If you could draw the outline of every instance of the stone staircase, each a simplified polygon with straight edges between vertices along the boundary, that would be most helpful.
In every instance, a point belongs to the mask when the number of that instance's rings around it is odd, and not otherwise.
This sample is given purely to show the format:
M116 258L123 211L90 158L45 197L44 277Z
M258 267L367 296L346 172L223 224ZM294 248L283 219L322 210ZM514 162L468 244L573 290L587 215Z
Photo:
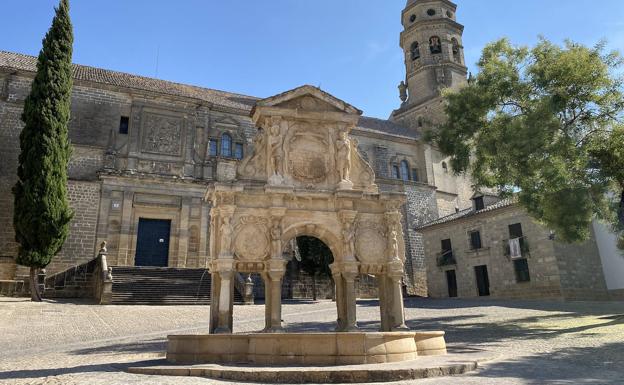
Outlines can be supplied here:
M161 305L208 305L210 301L211 274L205 269L189 269L162 267L131 267L113 266L112 271L113 282L112 287L112 304ZM234 294L234 303L242 303L242 296L235 287Z

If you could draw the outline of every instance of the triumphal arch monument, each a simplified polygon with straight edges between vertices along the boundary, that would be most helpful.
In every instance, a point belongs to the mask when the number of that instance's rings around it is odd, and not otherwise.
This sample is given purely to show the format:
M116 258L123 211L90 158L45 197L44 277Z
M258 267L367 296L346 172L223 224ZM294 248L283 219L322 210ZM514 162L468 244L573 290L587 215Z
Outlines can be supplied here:
M257 102L252 112L253 121L257 128L253 151L239 165L235 181L212 185L205 197L212 203L210 234L210 269L213 277L210 333L232 333L233 278L234 273L260 273L265 284L266 308L266 331L281 331L281 282L287 262L282 256L285 245L297 236L313 236L325 243L333 253L334 263L330 266L336 287L337 331L356 331L356 311L355 280L358 274L376 275L379 286L382 331L405 330L401 281L405 254L400 208L404 201L404 194L379 192L372 167L358 154L357 143L348 134L357 124L361 111L315 87L304 86Z

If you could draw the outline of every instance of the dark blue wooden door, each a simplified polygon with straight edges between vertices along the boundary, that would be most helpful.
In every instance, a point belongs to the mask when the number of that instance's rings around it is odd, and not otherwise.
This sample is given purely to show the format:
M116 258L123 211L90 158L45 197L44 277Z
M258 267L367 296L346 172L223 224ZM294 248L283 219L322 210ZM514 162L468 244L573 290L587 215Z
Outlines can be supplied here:
M162 266L166 267L168 264L169 242L170 234L171 220L166 220L150 219L140 218L138 226L137 243L135 259L135 266Z

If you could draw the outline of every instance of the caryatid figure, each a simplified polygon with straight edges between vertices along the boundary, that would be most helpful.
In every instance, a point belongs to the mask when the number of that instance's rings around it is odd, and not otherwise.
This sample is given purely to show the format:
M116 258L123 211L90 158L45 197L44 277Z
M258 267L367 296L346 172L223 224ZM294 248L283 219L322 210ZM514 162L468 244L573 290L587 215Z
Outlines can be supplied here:
M345 222L343 230L343 235L345 251L346 256L354 256L354 247L355 233L353 224L349 222Z
M271 125L269 131L269 136L270 158L269 163L271 171L269 175L281 175L282 173L281 166L283 157L283 153L282 144L283 140L280 134L280 124L279 120L272 120Z
M336 142L336 160L337 166L339 173L339 177L341 181L350 181L350 177L351 159L350 155L351 151L351 144L347 134L347 132L340 132L339 138Z
M273 247L273 251L277 257L281 252L281 229L280 220L278 219L274 219L272 225L270 232Z
M390 233L388 240L388 249L389 257L390 261L398 261L400 260L399 253L398 240L398 236L397 231L393 229Z
M227 217L223 217L221 227L220 225L221 239L221 254L226 255L230 253L230 249L232 236L232 227L230 221L230 217L225 216Z

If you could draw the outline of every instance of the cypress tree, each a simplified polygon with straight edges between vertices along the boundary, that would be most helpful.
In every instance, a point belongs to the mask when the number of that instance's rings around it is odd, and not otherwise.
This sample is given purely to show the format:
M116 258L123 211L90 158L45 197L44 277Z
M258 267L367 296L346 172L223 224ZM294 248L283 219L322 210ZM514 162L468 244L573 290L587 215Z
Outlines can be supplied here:
M14 227L19 249L16 260L18 264L30 267L30 277L31 297L32 301L40 301L41 297L36 281L38 270L47 266L55 254L59 252L68 235L70 221L73 214L68 202L67 179L67 168L71 153L71 147L68 136L72 84L72 52L73 36L68 0L60 0L52 24L43 41L43 46L38 56L37 70L30 93L25 101L22 119L25 125L20 135L20 148L19 163L17 172L18 180L13 189L14 199Z

